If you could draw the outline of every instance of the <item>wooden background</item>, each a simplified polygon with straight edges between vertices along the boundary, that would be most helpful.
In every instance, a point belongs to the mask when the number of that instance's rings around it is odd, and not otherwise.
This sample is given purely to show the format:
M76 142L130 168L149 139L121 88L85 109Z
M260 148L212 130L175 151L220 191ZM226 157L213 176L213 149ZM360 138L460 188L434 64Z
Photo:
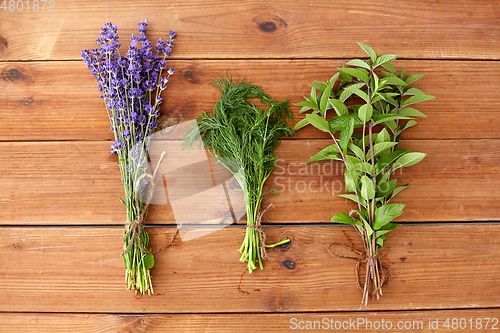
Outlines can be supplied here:
M22 10L0 10L0 332L233 332L245 330L291 332L290 320L357 320L423 321L425 327L403 330L409 332L446 332L445 319L459 319L500 318L500 246L498 241L500 209L500 130L500 2L491 0L358 1L95 1L55 0L42 11ZM425 160L398 177L401 182L411 181L410 187L397 198L408 206L399 220L403 225L390 234L382 258L392 266L394 277L381 300L360 307L360 294L355 285L353 263L329 256L326 246L335 241L361 246L353 229L328 224L331 215L347 209L345 201L325 191L316 183L321 175L331 182L342 180L342 175L299 174L300 165L329 142L318 132L306 128L281 144L278 153L284 173L272 175L266 188L288 180L292 185L268 200L277 207L269 212L268 238L275 239L284 231L293 242L272 251L263 271L244 273L245 265L238 262L238 251L246 228L238 224L190 241L176 240L172 247L157 254L153 272L154 296L137 297L124 289L124 268L120 254L125 213L116 196L123 191L114 158L108 154L111 137L108 120L93 77L80 58L81 49L92 48L102 25L109 21L118 25L122 43L128 47L128 38L145 18L149 19L148 35L152 41L165 36L171 28L179 33L170 63L177 71L163 97L162 115L169 121L188 121L213 105L219 93L208 85L210 79L229 70L236 79L245 76L278 100L290 97L293 104L309 93L309 82L330 78L343 63L354 57L367 58L355 41L368 43L378 53L399 54L396 67L428 75L415 86L438 98L419 106L429 116L403 135L404 146L429 154ZM170 204L153 205L148 218L153 249L162 245L171 235L176 221ZM295 186L301 182L312 185L303 191ZM208 211L211 204L200 202L199 206ZM438 329L427 326L438 318Z

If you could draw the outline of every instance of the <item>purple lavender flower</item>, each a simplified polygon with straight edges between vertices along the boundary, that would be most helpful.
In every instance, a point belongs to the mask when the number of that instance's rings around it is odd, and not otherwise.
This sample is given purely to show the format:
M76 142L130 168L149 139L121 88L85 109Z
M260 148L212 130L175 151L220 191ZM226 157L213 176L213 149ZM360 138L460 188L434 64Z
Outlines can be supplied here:
M157 121L152 120L148 127L149 130L153 130L159 125L155 122Z
M162 77L159 87L159 89L164 90L167 88L167 83L171 82L170 81L169 78L165 77L163 79Z
M114 155L122 148L122 144L121 140L117 140L110 146L111 148L111 154Z
M148 169L148 155L151 139L158 126L157 119L160 114L160 107L163 100L160 93L166 89L172 75L176 70L168 67L166 58L170 56L174 46L175 32L170 31L167 39L160 39L153 43L146 36L148 20L138 23L138 33L130 37L130 45L119 55L121 46L117 32L117 26L111 23L106 23L102 29L96 41L98 47L90 50L86 49L81 52L82 58L97 82L100 98L104 100L110 122L110 130L113 134L114 140L110 147L110 154L119 156L118 164L121 171L127 202L131 203L137 189L143 194L148 182L142 181L139 189L135 188L137 178Z
M145 91L152 91L154 90L156 86L154 82L149 80L146 80L143 84L143 86L142 86Z
M152 105L148 103L148 104L145 105L144 108L145 113L149 115L152 113L153 113L154 109Z
M160 38L157 42L154 48L154 50L161 53L165 53L166 43Z
M142 82L143 79L139 73L137 73L133 75L133 80L135 83L139 83Z
M138 115L137 123L141 125L145 125L147 122L146 116L144 115L140 115L139 117Z

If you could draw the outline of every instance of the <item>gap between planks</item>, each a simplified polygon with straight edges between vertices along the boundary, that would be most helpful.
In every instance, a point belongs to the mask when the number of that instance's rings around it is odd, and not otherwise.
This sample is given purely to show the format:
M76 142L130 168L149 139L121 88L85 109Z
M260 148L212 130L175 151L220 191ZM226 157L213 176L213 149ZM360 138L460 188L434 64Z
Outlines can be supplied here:
M85 229L96 228L123 228L123 225L113 225L109 224L97 225L80 225L76 224L56 225L30 224L28 225L0 225L0 229L3 228L81 228ZM399 228L407 226L434 226L475 225L499 225L500 221L488 221L484 222L480 221L460 222L445 222L419 222L415 223L407 222L400 222L401 226ZM264 228L305 227L346 227L342 224L330 223L299 223L289 224L285 223L281 224L269 224L263 223ZM184 224L181 228L220 228L222 224ZM170 224L145 224L144 228L179 228L181 227ZM224 225L224 228L246 228L246 224L231 224L229 225Z

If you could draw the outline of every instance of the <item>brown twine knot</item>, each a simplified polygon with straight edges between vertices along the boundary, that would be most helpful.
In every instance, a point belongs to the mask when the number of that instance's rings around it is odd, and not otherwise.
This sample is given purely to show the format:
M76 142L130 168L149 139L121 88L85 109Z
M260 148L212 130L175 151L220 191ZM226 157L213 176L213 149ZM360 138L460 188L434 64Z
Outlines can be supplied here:
M392 270L389 264L381 264L379 256L371 256L356 249L344 243L338 242L333 242L328 247L328 252L333 256L343 259L353 260L356 261L355 272L356 279L357 285L359 290L363 293L363 287L360 280L359 275L360 268L361 264L365 264L370 260L375 260L381 269L380 268L381 277L381 281L380 285L377 289L372 292L372 296L376 294L379 290L386 286L390 281L392 277ZM342 255L332 252L330 248L335 245L343 247L363 257L361 258ZM383 268L385 268L388 272L388 276L385 275Z
M266 244L266 235L262 223L265 213L270 209L275 207L272 203L258 213L256 220L254 225L248 225L245 227L254 229L259 235L259 250L261 259L264 261L268 260L269 258L265 244ZM283 232L278 242L283 240L287 238ZM258 206L260 207L260 202Z
M154 181L160 165L167 152L163 151L158 162L153 174L145 173L136 180L134 198L136 211L138 212L138 216L136 220L124 223L127 229L127 231L124 236L124 241L131 234L132 234L128 245L125 250L121 253L122 256L129 251L136 238L139 247L143 253L153 254L162 250L170 246L174 241L180 229L176 229L176 231L170 240L168 244L155 251L151 251L144 247L141 242L140 232L145 222L145 218L150 202L153 197L155 185ZM149 184L150 184L144 201L142 210L140 209L140 205L137 194L140 187L140 181L147 178L150 180Z

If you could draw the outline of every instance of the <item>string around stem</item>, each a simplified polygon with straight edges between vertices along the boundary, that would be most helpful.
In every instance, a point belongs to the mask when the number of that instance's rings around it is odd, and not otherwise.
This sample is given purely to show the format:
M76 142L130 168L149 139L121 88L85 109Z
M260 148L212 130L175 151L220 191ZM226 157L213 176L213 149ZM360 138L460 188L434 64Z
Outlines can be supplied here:
M178 235L179 229L176 229L176 231L170 240L168 244L155 251L151 251L142 245L140 236L141 230L145 222L145 218L148 208L153 196L155 185L154 181L161 163L167 152L163 151L155 168L153 174L145 173L138 178L135 183L135 188L136 190L134 195L135 207L136 211L139 212L137 219L136 219L125 224L127 231L124 236L124 241L130 234L131 237L127 246L121 254L122 256L129 251L136 238L138 246L142 252L149 254L153 254L162 250L170 246ZM137 195L141 180L146 178L150 178L150 185L141 210L139 200Z
M372 292L371 291L372 300L381 291L383 287L387 286L392 278L392 270L389 264L381 264L380 258L376 255L371 255L363 252L342 242L333 242L328 247L328 252L333 256L343 259L352 260L356 262L355 269L355 276L358 289L363 293L362 302L363 303L367 304L368 292L367 287L371 276L371 280L379 282ZM360 268L361 264L376 267L381 267L375 270L381 275L379 277L373 276L374 273L370 271L368 267L366 268L367 272L364 283L361 283L359 276ZM350 251L362 256L361 258L357 257L343 255L336 253L331 250L331 246L338 246L343 247ZM385 269L389 272L388 276L385 275L384 270Z

